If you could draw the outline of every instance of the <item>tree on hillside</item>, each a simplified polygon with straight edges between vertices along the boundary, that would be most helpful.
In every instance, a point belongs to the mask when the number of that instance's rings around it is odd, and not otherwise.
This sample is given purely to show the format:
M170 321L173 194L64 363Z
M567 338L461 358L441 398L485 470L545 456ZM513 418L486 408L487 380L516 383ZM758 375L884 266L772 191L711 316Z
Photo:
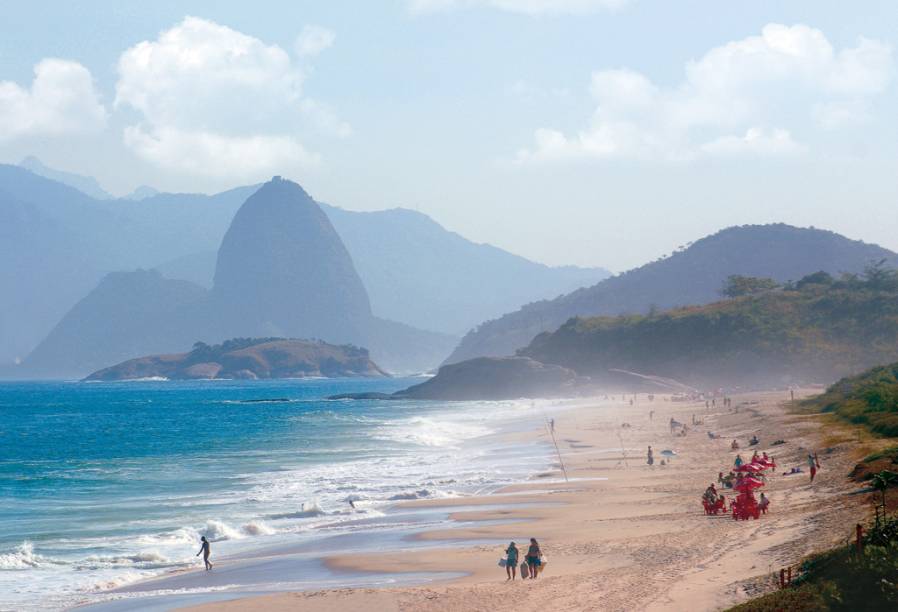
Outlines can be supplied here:
M865 267L863 276L869 286L874 289L879 290L893 290L898 289L898 270L886 266L886 260L882 259Z
M797 289L801 289L806 286L811 285L820 285L831 286L835 281L832 275L824 271L819 271L808 275L807 275L798 280L795 286Z
M770 278L754 277L739 275L730 275L726 280L720 294L726 297L732 298L760 293L774 289L779 287L778 283Z

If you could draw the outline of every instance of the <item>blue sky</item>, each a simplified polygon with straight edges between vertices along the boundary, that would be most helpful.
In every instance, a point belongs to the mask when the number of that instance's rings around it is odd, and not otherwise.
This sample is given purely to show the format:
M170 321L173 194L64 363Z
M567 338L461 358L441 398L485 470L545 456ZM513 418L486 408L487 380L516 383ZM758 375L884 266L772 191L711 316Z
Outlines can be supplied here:
M351 209L416 208L473 240L489 242L548 264L602 265L618 271L649 261L689 241L729 225L778 221L826 228L898 250L895 174L898 167L895 67L898 2L755 2L612 0L397 0L390 2L163 2L5 3L0 30L0 161L14 162L31 153L57 168L96 176L110 192L126 193L141 183L176 191L215 191L281 174L300 182L318 199Z

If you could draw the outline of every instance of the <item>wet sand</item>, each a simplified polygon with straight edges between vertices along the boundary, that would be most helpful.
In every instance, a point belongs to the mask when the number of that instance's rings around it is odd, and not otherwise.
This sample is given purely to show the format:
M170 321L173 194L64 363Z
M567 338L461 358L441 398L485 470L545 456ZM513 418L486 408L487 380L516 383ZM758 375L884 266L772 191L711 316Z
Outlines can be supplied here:
M775 392L733 396L733 410L720 405L706 409L704 403L666 401L659 395L650 403L643 394L635 405L602 400L556 417L556 437L571 482L565 483L560 470L538 475L531 482L506 488L497 495L450 500L410 502L407 506L458 506L464 509L451 515L455 520L490 522L420 533L417 537L446 546L378 553L329 556L323 560L331 569L356 573L457 572L465 575L440 583L388 589L355 588L282 593L206 604L189 609L242 611L299 609L315 611L358 609L391 610L663 610L718 610L775 587L774 574L809 553L845 540L867 512L857 487L845 477L863 452L856 441L819 417L788 414L783 404L788 394ZM748 439L755 434L762 440L757 448L774 456L779 464L765 491L772 501L769 514L756 521L735 521L728 515L705 517L700 502L701 492L735 459L729 443L738 438L745 458ZM498 563L510 539L525 547L530 537L537 537L549 561L540 579L508 582ZM781 476L789 466L803 466L808 451L818 451L822 467L812 485L807 474ZM673 436L668 428L671 417L690 426L687 437ZM549 437L547 431L518 435L522 444ZM645 449L650 443L655 450L655 466L646 466ZM659 465L664 448L677 451L669 465ZM516 507L514 502L554 503ZM704 423L691 427L692 415ZM707 431L716 432L721 437L710 440ZM459 544L459 538L481 543ZM779 438L787 443L771 446Z

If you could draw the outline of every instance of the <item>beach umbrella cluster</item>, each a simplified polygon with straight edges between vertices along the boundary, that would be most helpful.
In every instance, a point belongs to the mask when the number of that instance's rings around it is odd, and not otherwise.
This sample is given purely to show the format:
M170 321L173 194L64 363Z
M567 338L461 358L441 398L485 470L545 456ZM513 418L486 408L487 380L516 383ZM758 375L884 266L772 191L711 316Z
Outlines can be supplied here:
M733 519L738 520L746 520L750 518L758 519L763 509L754 496L754 491L766 486L764 471L775 468L775 462L765 455L761 457L756 453L751 462L745 463L735 468L737 477L733 487L738 493L732 505Z
M732 469L736 476L732 488L738 493L731 505L733 518L737 520L757 519L765 508L766 504L762 505L755 497L755 492L765 486L766 482L765 472L776 467L776 462L765 454L758 457L757 452L750 462L737 465ZM703 502L707 513L716 514L718 512L708 512L708 503Z

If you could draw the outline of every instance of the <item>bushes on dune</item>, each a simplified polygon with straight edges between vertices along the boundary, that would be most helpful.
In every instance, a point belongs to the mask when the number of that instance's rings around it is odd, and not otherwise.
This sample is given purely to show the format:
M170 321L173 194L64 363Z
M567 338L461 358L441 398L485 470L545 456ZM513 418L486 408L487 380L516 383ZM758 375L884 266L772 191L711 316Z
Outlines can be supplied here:
M898 609L898 517L892 516L871 525L865 535L863 552L859 554L853 545L840 547L806 558L801 565L799 577L788 588L773 592L731 608L729 612L792 612L831 611L836 612L894 610Z

